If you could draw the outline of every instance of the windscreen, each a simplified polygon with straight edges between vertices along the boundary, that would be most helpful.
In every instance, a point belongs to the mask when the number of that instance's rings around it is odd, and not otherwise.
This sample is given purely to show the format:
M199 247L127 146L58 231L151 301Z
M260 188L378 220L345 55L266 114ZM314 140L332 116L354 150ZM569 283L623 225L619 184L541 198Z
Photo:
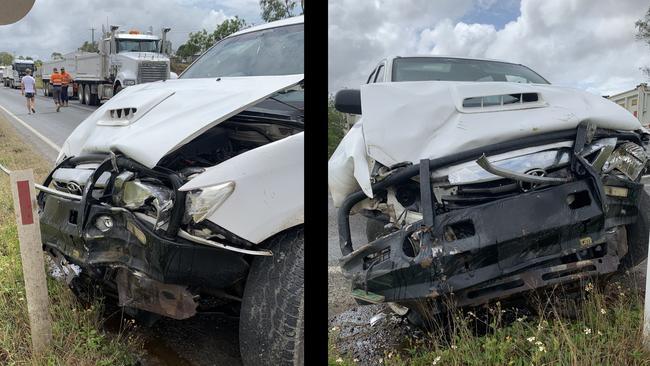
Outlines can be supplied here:
M204 78L234 76L254 76L304 74L304 24L297 24L288 26L267 29L243 34L222 40L207 51L179 77L181 78Z
M495 61L431 57L417 57L413 58L398 58L393 61L392 81L496 81L526 83L549 84L548 81L530 69L522 65Z
M24 72L27 68L34 70L34 66L33 64L21 63L15 63L14 65L14 69L19 72Z
M116 41L118 54L120 52L159 52L159 41L155 40L145 40L121 39Z

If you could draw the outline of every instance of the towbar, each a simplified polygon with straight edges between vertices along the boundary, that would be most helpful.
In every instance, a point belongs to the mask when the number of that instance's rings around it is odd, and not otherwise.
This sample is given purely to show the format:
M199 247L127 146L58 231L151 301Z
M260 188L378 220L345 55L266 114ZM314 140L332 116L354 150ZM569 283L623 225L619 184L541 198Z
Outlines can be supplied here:
M75 201L81 201L82 197L78 195L58 191L44 186L40 184L34 183L35 188L42 192L63 198ZM0 163L0 169L6 174L8 175L12 172L1 164Z

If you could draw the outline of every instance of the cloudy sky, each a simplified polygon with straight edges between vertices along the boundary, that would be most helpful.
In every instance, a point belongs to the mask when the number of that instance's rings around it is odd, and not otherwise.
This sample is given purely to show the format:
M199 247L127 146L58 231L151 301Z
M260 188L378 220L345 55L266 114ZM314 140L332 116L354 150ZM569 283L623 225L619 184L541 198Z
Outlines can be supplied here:
M650 65L650 49L645 43L635 40L635 21L643 18L650 4L647 0L520 0L413 0L409 1L391 0L360 1L356 0L329 0L328 21L329 50L328 71L328 88L331 93L344 87L357 87L364 82L378 61L386 55L407 55L420 54L466 56L497 59L521 63L532 68L553 83L581 88L600 95L610 95L633 88L641 82L649 81L638 68Z
M260 24L259 0L140 0L136 1L126 0L37 0L27 17L11 25L0 25L0 51L13 52L17 55L30 56L36 59L48 59L52 52L66 53L73 51L91 38L90 28L95 27L95 41L100 37L102 25L107 23L119 25L125 30L135 28L145 32L152 26L154 34L160 35L161 29L165 26L173 28L168 35L174 49L186 41L189 32L205 28L210 30L227 18L237 15L249 23Z

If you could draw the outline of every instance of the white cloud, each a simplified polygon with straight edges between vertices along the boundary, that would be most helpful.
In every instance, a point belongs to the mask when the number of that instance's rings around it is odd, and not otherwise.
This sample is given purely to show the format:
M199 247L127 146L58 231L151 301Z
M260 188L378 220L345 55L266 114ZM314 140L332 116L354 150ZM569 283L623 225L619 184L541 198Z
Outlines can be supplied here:
M456 19L465 13L471 4L471 0L416 0L408 2L393 0L360 1L356 0L334 0L328 2L328 52L328 82L330 92L345 87L354 87L362 83L375 65L383 57L389 54L400 54L411 52L417 47L418 32L446 18Z
M48 0L38 0L28 15L17 23L0 27L0 51L14 52L18 55L29 56L46 60L53 51L65 53L73 51L86 41L90 41L91 35L89 28L95 27L95 40L101 38L101 29L107 22L120 25L124 29L136 28L145 31L152 27L155 34L160 34L162 27L172 27L169 37L175 49L185 42L189 32L204 28L211 29L226 19L238 15L250 23L260 23L258 2L254 0L227 0L217 1L195 0L141 0L137 1L123 0L76 0L72 1Z
M455 20L454 13L444 6L435 14L448 14L437 19L428 19L429 23L416 33L404 31L410 22L408 18L396 19L391 23L396 29L401 29L399 42L378 42L376 35L380 33L385 21L364 23L361 31L356 30L355 48L343 45L330 45L330 51L348 48L348 52L362 52L370 47L372 62L361 65L335 67L345 60L340 54L330 54L330 70L334 72L330 77L330 92L342 86L357 86L360 79L355 73L368 73L383 54L401 53L437 54L492 58L523 63L537 71L553 83L578 87L599 94L610 94L630 89L646 79L638 68L650 65L650 49L642 42L636 41L634 22L644 16L649 4L644 0L636 0L623 2L578 0L557 0L543 1L521 0L521 15L498 30L491 24L467 24ZM480 8L488 7L495 2L477 0L473 5ZM337 37L331 41L350 40L339 36L346 31L337 28ZM356 60L367 60L365 55L354 54ZM334 22L330 19L330 38ZM348 24L338 22L337 27L343 27ZM457 5L461 9L467 9L462 3ZM434 7L439 6L439 2L432 2ZM355 29L361 26L355 24L350 27ZM344 20L346 15L338 15ZM409 8L417 7L409 4Z

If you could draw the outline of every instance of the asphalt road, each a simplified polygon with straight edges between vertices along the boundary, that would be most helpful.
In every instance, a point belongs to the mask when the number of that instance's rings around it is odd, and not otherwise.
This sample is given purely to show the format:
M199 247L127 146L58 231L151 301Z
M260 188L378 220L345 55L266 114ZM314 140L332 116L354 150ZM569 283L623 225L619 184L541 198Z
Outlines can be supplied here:
M140 327L139 334L145 341L146 358L142 360L142 366L171 366L182 365L197 366L226 364L232 366L241 365L238 341L238 320L216 314L200 314L192 318L181 321L164 318L155 323L152 328ZM76 100L69 100L69 107L57 111L52 99L38 94L35 103L36 114L28 114L25 97L17 90L0 86L0 110L26 140L34 146L44 157L53 162L58 155L58 151L74 128L78 125L97 108L83 105Z

